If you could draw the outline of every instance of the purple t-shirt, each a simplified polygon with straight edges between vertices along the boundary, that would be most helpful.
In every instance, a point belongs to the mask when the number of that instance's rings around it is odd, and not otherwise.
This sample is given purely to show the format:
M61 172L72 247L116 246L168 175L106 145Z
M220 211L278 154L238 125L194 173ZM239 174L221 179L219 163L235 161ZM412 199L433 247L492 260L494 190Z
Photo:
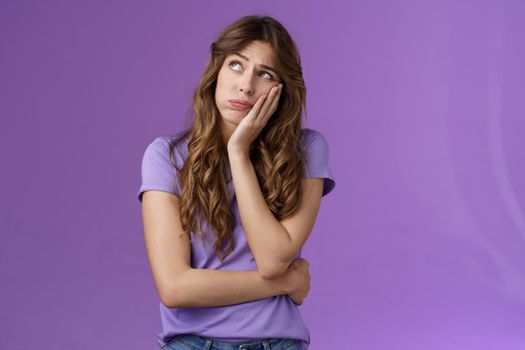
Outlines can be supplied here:
M169 308L160 302L160 311L163 330L157 336L158 345L162 347L174 336L185 334L193 334L225 342L250 341L255 339L272 338L290 338L300 340L301 350L306 350L310 342L309 332L301 317L298 307L286 294L238 304L215 307L193 307ZM234 249L222 264L213 247L214 234L206 231L206 240L202 241L199 237L191 242L191 264L192 268L231 270L256 270L257 268L243 230L232 181L228 181L228 186L231 198L233 197L232 208L237 224L233 231ZM172 193L180 198L180 189L176 179L176 172L169 160L169 144L174 136L160 136L149 144L144 154L142 162L142 184L136 197L142 202L142 192L149 190L158 190ZM305 177L324 178L323 196L329 193L335 186L335 180L328 163L329 150L326 140L320 132L312 129L304 128L302 133L301 144L308 161L308 165L305 170ZM178 167L181 167L187 156L187 138L173 149L174 157ZM191 238L196 234L191 231ZM237 338L240 334L245 338ZM300 257L300 251L296 257Z

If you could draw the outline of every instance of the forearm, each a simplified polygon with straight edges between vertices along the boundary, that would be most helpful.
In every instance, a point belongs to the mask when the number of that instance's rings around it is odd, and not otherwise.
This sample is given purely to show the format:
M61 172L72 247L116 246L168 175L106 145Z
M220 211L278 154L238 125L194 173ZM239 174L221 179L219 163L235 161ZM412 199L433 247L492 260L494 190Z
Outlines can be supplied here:
M285 266L281 266L287 261L291 245L291 239L289 234L284 227L275 217L267 205L259 185L253 165L250 160L248 155L241 152L233 151L229 151L229 158L236 195L243 227L248 243L254 255L257 265L259 271L269 275L273 271L282 271Z
M190 268L179 277L176 285L173 291L171 307L208 307L229 305L262 299L278 295L287 294L287 288L282 278L274 279L263 279L256 270L246 271L219 270L209 269L198 269Z

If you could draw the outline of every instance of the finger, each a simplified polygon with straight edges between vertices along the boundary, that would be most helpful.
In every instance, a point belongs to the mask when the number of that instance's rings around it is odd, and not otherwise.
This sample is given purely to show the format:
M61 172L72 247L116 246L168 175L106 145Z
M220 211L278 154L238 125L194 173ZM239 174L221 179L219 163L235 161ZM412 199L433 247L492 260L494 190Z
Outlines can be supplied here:
M254 117L254 120L257 122L261 120L267 111L268 107L267 107L269 102L270 103L273 96L272 94L273 92L271 89L265 100L261 106L260 107L257 113Z
M263 109L260 114L260 119L261 123L266 124L268 120L276 109L274 108L278 102L280 89L277 85L272 92L271 100L268 100L266 104L262 107Z
M257 116L260 112L260 110L264 103L267 97L267 95L261 95L252 108L247 116L253 117L251 118L254 120L258 119L257 118Z
M282 89L282 86L276 94L275 97L272 102L269 108L269 110L263 121L263 123L266 123L274 113L276 111L279 101Z
M271 89L265 102L261 108L256 118L259 121L263 121L267 119L266 117L269 109L278 91L278 87L276 86Z
M282 89L282 84L280 84L275 87L275 91L272 97L272 99L268 104L268 109L266 113L263 117L265 117L266 121L272 115L275 110L279 100Z

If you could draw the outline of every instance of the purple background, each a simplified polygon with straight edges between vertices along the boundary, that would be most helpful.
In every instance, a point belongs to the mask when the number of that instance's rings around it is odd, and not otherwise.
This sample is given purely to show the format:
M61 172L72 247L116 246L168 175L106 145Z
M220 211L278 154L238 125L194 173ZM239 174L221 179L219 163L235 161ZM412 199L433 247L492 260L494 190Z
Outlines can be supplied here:
M315 230L302 252L311 263L312 289L301 310L311 333L311 349L410 350L525 349L525 35L525 2L516 0L373 1L268 1L261 3L242 1L18 1L0 2L1 199L0 290L0 349L156 349L155 337L160 328L158 302L145 251L139 202L135 196L140 186L140 164L146 145L158 136L174 133L185 125L190 98L209 57L209 46L222 28L241 16L254 13L273 15L287 27L299 46L308 90L308 122L304 125L321 131L329 141L331 166L337 181L336 189L324 199Z

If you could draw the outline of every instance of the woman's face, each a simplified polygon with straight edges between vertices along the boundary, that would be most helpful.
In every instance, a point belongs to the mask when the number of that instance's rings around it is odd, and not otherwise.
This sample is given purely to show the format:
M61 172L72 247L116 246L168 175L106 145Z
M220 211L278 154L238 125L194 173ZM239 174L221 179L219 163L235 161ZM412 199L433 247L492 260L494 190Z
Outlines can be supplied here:
M215 93L215 101L222 118L223 130L230 135L243 118L245 117L261 95L269 93L272 87L278 85L281 81L276 72L273 64L274 54L273 50L269 44L261 41L253 41L237 54L231 54L226 57L218 75ZM235 103L231 100L243 101L247 103L246 107Z

